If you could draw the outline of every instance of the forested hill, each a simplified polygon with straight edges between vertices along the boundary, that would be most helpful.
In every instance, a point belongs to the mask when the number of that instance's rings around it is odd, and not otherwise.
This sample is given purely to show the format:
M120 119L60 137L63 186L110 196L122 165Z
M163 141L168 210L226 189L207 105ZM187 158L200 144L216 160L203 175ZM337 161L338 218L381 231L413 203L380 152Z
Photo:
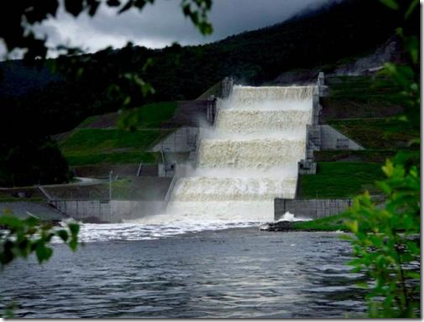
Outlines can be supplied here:
M106 87L115 81L117 73L128 71L139 73L144 79L150 81L156 90L156 94L144 99L139 92L133 91L132 104L136 107L148 102L174 100L193 99L225 76L232 76L240 82L258 85L273 80L282 72L295 69L306 69L321 66L327 71L341 60L370 53L392 36L401 18L396 16L396 12L388 9L378 1L362 0L347 0L320 11L293 18L289 21L266 28L229 37L221 41L206 45L182 47L176 44L161 50L152 50L136 46L110 52L100 52L90 55L92 59L89 65L81 65L86 68L85 76L77 82L66 82L55 76L50 83L46 81L49 77L45 70L37 76L32 69L24 70L19 62L19 68L14 68L13 64L4 69L4 80L0 87L0 106L3 120L18 129L32 130L49 134L63 132L71 129L88 116L117 110L121 107L113 97L106 95ZM147 58L152 58L154 63L144 72L143 65Z

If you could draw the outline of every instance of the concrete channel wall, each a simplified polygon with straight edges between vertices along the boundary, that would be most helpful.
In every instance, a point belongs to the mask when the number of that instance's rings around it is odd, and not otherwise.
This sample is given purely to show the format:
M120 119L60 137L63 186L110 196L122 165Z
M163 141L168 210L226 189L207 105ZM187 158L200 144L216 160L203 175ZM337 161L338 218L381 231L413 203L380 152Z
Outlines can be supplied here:
M61 220L66 218L63 214L47 204L43 202L30 202L21 201L17 202L0 202L0 216L9 213L20 218L27 218L31 216L34 216L43 220Z
M199 128L195 127L182 127L169 135L151 149L152 152L166 152L164 153L172 152L176 153L181 152L190 152L196 150L196 144L197 138L199 134Z
M321 125L321 149L324 150L363 150L364 148L356 142L341 133L335 129L328 125Z
M166 203L162 201L142 201L96 200L53 200L49 203L59 211L76 220L99 222L118 223L124 220L136 219L165 212Z
M276 198L274 202L274 217L276 221L282 218L285 213L288 212L295 215L295 217L300 218L306 218L315 219L339 214L343 212L353 205L353 201L350 199L320 199L300 200L286 199Z

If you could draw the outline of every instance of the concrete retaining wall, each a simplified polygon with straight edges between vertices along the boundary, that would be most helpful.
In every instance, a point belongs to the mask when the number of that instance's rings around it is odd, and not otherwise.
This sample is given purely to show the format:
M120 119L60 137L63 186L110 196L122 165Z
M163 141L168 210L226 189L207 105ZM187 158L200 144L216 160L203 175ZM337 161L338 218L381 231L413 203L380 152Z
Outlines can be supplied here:
M346 136L341 133L328 125L321 125L321 150L363 150L364 148L356 142L350 139Z
M153 177L158 177L158 166L155 164L143 164L140 170L140 164L134 164L132 165L103 165L83 166L73 167L72 169L74 173L77 177L96 178L103 178L108 179L110 171L113 171L113 176L116 177L117 176L121 178L123 177L140 176L144 177L148 176Z
M318 199L302 200L284 199L276 198L274 202L275 220L279 220L287 211L299 218L306 218L315 219L339 214L345 211L348 207L352 206L352 199Z
M6 213L11 212L11 214L20 218L26 218L31 216L35 216L43 220L61 220L65 218L62 213L61 213L46 203L42 202L2 202L0 205L0 216Z
M178 106L173 117L168 121L162 123L161 127L168 128L176 128L185 126L188 127L200 127L206 123L210 123L212 120L215 101L212 99L203 99L199 100L186 101L178 102Z
M197 137L199 133L199 128L193 127L182 127L171 134L164 139L159 143L154 146L151 150L153 152L190 152L196 150L196 145Z
M332 127L328 125L314 125L310 126L307 126L307 130L308 150L314 151L333 150L363 150L364 148L359 144L341 133Z
M110 201L92 200L55 200L50 202L54 207L63 213L77 220L87 220L114 223L118 223L124 220L141 218L147 216L164 213L166 204L162 201L122 201L114 200Z

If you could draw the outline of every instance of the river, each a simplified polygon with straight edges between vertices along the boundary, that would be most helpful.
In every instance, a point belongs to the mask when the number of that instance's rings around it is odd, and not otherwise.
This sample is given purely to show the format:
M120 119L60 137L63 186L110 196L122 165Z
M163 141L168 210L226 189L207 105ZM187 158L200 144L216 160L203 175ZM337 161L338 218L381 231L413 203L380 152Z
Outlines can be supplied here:
M363 293L355 284L360 276L350 273L350 267L345 264L350 258L351 249L349 243L340 239L340 233L308 233L300 232L280 233L260 232L257 227L233 228L220 230L153 236L138 238L133 227L129 235L125 233L129 226L114 225L121 233L98 233L108 226L92 225L83 227L82 238L87 242L74 254L62 244L54 244L55 254L48 263L39 266L33 258L16 261L0 273L0 288L3 304L16 301L15 315L20 318L224 318L313 318L358 317L364 314ZM101 236L113 236L106 239Z

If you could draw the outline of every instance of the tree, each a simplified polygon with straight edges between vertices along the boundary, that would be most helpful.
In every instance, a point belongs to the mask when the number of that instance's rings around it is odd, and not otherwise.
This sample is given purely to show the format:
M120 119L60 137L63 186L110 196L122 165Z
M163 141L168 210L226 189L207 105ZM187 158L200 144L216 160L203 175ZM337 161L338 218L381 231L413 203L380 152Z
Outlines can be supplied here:
M137 10L141 12L147 4L154 4L155 0L65 0L61 1L57 0L45 0L41 1L33 0L16 0L8 3L7 7L0 12L0 38L3 39L9 53L16 49L25 51L25 59L29 60L46 58L49 49L56 49L68 54L76 53L80 53L82 49L66 47L63 43L54 48L47 47L47 38L40 38L36 36L34 31L33 26L42 22L52 17L55 18L60 7L63 6L64 10L75 17L77 17L82 14L87 14L93 18L101 7L109 7L116 11L117 14L121 14L129 10ZM212 26L208 21L207 13L211 8L212 4L212 0L181 0L181 5L182 11L185 16L190 18L192 22L202 34L209 34L213 31Z
M420 253L420 241L416 237L420 235L420 172L419 168L420 158L419 153L398 153L393 160L387 160L383 170L387 178L383 181L377 183L385 196L385 202L383 208L372 201L368 193L357 197L350 212L352 217L348 224L354 235L350 238L356 258L351 263L355 268L355 272L363 272L371 279L371 283L363 284L369 291L367 298L369 309L368 313L370 317L398 318L415 317L420 313L420 275L419 271ZM403 10L405 19L404 27L397 30L402 39L405 50L409 57L407 65L398 66L390 63L386 64L383 72L394 83L402 89L399 95L399 99L405 107L405 114L399 118L408 124L416 132L416 137L410 144L420 144L420 100L419 29L417 15L419 0L414 0L400 3L394 0L380 0L394 10Z
M5 58L11 58L14 51L24 52L24 62L38 67L47 66L55 73L68 80L66 89L82 86L89 88L96 87L91 77L83 80L83 76L101 74L106 79L110 79L100 95L106 97L107 105L127 109L134 107L145 97L155 92L151 84L143 78L143 74L130 68L113 68L113 63L107 59L113 50L109 47L95 55L87 55L79 48L70 48L61 43L52 49L47 44L48 39L35 35L34 26L56 16L61 8L74 17L86 14L92 17L103 7L114 10L118 15L130 10L137 10L141 12L146 5L153 5L156 0L19 0L10 2L0 13L0 39L6 46L7 51ZM0 146L0 182L5 186L40 183L52 183L65 182L70 178L68 166L59 149L49 138L48 128L53 126L34 126L34 124L46 124L47 120L42 118L43 113L37 110L28 110L25 101L16 103L5 100L3 110L4 119L9 118L8 122L13 121L14 126L0 126L0 133L5 139ZM34 150L41 150L48 145L51 158L55 164L63 164L56 173L43 171L48 176L40 176L31 172L20 173L10 166L11 160L17 156L16 152L25 151L30 154L28 141ZM180 0L182 14L188 17L202 34L212 33L212 27L207 18L207 14L212 5L212 0ZM45 163L40 153L30 158L19 159L25 163L19 169L45 169ZM59 123L65 120L71 124L77 120L70 118L58 108L50 117ZM151 65L153 60L143 55L138 58L137 65L143 66L143 71ZM78 103L91 101L90 92L84 92L84 98L76 94ZM49 50L55 50L62 54L56 59L46 59ZM128 57L134 57L132 44L128 43L122 51L128 53ZM34 102L39 106L43 106L43 97L39 97L25 100ZM70 105L75 101L75 94L59 93L71 98ZM58 93L53 90L48 96L53 101ZM124 130L132 130L130 126ZM98 87L105 83L99 82ZM18 176L21 180L14 180ZM90 84L83 85L85 81ZM28 139L31 132L31 140Z

